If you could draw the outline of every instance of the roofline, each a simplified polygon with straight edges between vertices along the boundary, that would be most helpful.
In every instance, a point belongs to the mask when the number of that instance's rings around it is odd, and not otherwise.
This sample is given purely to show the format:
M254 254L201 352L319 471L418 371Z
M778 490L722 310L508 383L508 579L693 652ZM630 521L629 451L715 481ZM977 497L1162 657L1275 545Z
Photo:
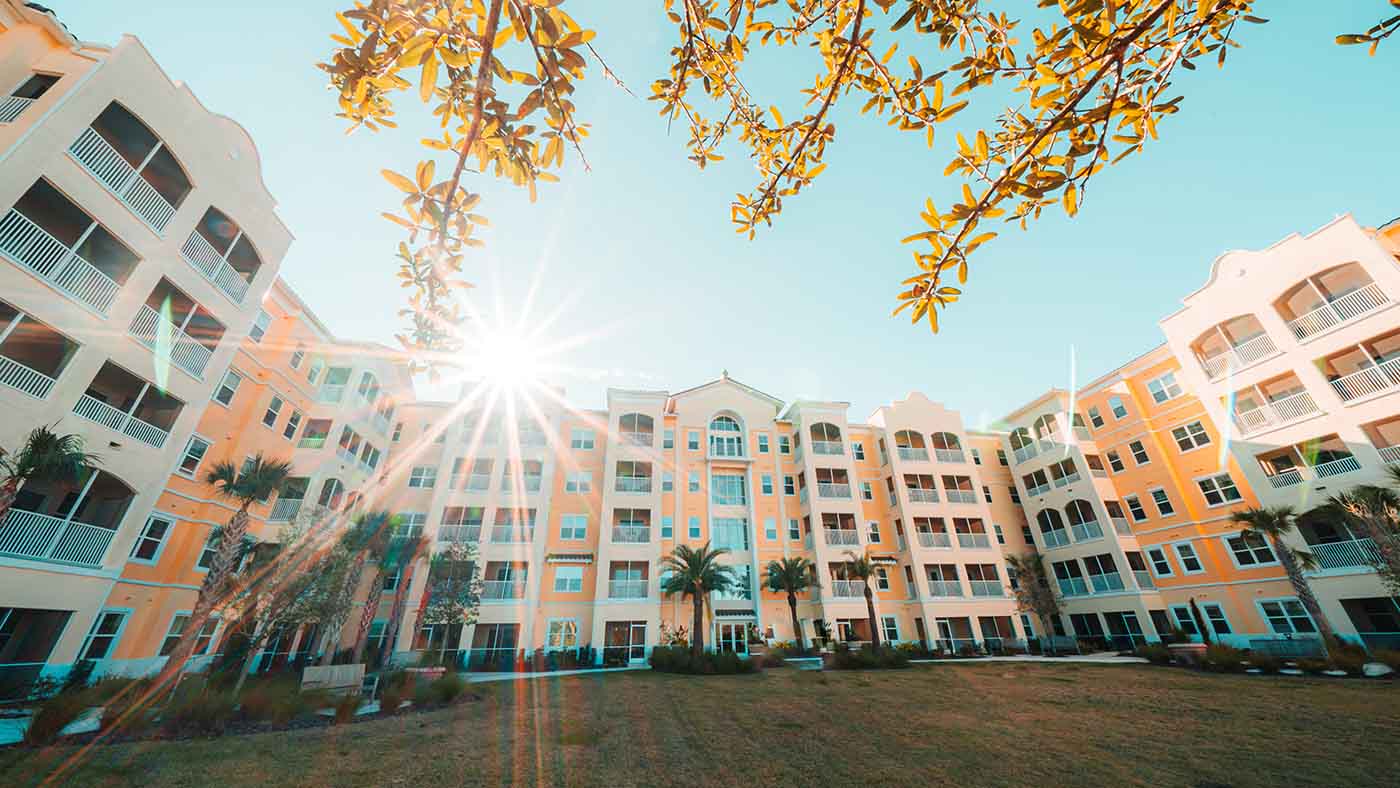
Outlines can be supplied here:
M1071 396L1070 392L1064 389L1052 387L1040 395L1018 408L1014 410L998 421L1010 422L1045 401L1057 396Z

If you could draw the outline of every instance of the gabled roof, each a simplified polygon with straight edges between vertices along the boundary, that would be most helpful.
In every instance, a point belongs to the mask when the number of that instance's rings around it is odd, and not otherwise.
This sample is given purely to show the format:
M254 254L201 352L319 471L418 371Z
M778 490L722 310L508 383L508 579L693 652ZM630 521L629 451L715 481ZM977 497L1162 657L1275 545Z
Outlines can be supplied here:
M731 385L752 396L768 401L777 409L781 409L785 403L781 400L760 390L729 377L727 370L723 370L721 377L695 387L676 392L670 396L667 405L668 412L674 409L674 401L678 398L722 385Z

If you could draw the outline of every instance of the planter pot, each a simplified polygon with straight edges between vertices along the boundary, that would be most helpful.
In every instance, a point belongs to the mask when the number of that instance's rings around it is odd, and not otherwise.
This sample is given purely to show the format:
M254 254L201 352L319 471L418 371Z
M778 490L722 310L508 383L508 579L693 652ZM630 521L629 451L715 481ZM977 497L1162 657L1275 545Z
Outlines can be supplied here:
M1202 662L1208 646L1203 643L1181 643L1168 645L1168 649L1174 663L1192 666L1199 666Z

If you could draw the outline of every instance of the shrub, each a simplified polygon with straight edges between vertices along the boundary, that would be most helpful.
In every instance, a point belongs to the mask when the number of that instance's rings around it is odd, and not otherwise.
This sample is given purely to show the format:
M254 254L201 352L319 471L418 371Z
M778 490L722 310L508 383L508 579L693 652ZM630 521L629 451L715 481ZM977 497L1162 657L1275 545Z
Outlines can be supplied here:
M1162 643L1147 643L1137 648L1135 652L1136 656L1147 659L1151 664L1158 665L1170 665L1172 661L1170 650L1166 644Z
M385 688L380 695L380 711L384 713L392 714L398 711L404 699L402 686L391 686Z
M90 698L83 689L69 689L60 692L43 701L36 710L25 733L24 741L31 746L41 746L51 744L56 741L62 729L77 719L90 704Z
M432 682L428 686L432 701L443 704L451 703L460 697L465 691L466 686L462 679L454 673L448 673Z
M653 669L661 672L706 675L713 674L728 675L755 672L759 667L758 660L744 658L733 652L703 652L698 658L693 656L688 647L674 646L658 646L653 649L649 660Z
M766 669L769 668L779 668L787 666L786 656L780 651L775 653L769 653L763 656L762 661L762 667Z
M187 733L202 735L220 735L234 715L235 706L231 696L217 692L208 692L174 701L166 707L162 715L162 729L165 733L173 735Z
M1348 675L1361 675L1365 665L1371 660L1366 650L1357 645L1344 644L1330 649L1330 665L1332 669L1345 671Z
M1297 668L1308 674L1316 675L1321 673L1329 668L1329 663L1325 660L1317 658L1305 658L1296 660Z
M1208 645L1201 665L1208 670L1219 672L1242 672L1245 658L1245 652L1239 649L1216 643Z
M1380 649L1375 652L1373 656L1374 661L1384 664L1400 674L1400 650L1386 649Z
M120 723L121 730L127 733L138 733L151 726L153 710L157 697L146 698L153 686L153 681L148 678L137 681L125 680L125 685L115 691L110 691L118 680L101 681L90 691L96 691L101 698L104 706L100 727L104 731L111 730ZM134 708L139 708L136 712L126 716Z
M80 660L72 666L65 677L62 685L64 690L73 690L82 689L88 686L97 663L93 660Z
M352 721L360 707L361 701L358 693L343 696L335 703L334 710L333 723L337 725L346 724Z
M248 686L239 697L240 717L252 721L271 721L278 724L285 724L296 718L315 711L326 701L326 695L319 691L302 692L298 682L279 677L259 681Z
M878 650L869 645L862 646L859 650L853 650L843 644L836 649L832 664L835 669L846 670L891 669L907 668L909 664L909 655L900 649L882 645Z
M1248 661L1251 666L1259 669L1264 673L1269 674L1278 673L1283 667L1283 661L1277 657L1268 654L1258 653L1250 653Z

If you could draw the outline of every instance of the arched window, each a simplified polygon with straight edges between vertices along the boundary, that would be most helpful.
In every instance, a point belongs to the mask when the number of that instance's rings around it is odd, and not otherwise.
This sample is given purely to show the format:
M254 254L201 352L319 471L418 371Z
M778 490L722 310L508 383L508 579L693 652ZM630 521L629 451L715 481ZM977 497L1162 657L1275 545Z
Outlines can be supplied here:
M1060 434L1058 424L1053 414L1045 414L1036 419L1033 426L1036 437L1041 441L1052 442L1060 442Z
M836 425L824 422L811 425L810 430L812 441L812 449L814 454L831 455L839 455L843 453L842 437L840 430Z
M370 372L366 371L362 375L358 388L358 393L360 397L368 403L373 404L377 399L380 393L380 387L376 377Z
M1275 353L1276 347L1255 314L1242 314L1221 322L1208 329L1193 342L1191 346L1207 376L1212 379L1222 377L1228 369L1240 369Z
M960 441L955 434L947 432L937 432L930 435L930 442L934 449L936 459L940 462L965 462L965 456L961 447Z
M1014 451L1018 451L1024 448L1033 448L1034 446L1029 430L1024 427L1018 427L1010 433L1009 442Z
M921 461L928 461L928 454L924 438L920 433L908 430L901 430L896 432L894 436L898 455L902 460Z
M1366 269L1356 262L1348 262L1317 274L1311 275L1287 290L1275 302L1275 308L1288 325L1296 338L1301 340L1336 325L1359 317L1387 304L1391 299L1374 281Z
M1103 532L1092 506L1088 501L1081 499L1074 499L1066 507L1066 513L1076 542L1103 537Z
M1046 547L1051 548L1069 544L1069 539L1064 527L1064 522L1057 510L1051 509L1045 509L1038 513L1036 518Z
M742 428L737 420L727 415L720 415L713 418L709 425L709 451L712 456L727 457L741 457L745 455L744 448L744 438Z
M619 422L619 431L621 435L622 442L646 446L652 445L654 437L654 422L652 417L637 413L628 413L621 416Z

